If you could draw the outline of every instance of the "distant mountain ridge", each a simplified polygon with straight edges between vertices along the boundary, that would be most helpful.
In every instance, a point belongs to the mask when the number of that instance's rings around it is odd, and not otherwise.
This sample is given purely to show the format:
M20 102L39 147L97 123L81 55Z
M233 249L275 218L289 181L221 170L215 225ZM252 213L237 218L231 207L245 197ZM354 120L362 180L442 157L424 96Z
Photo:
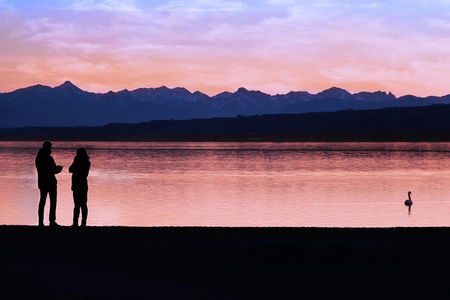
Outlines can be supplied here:
M225 92L211 97L198 91L192 93L184 88L168 88L164 86L157 88L140 88L132 91L126 90L104 93L95 93L84 91L67 80L61 85L54 88L42 85L37 85L6 93L0 93L0 127L49 126L99 126L111 123L133 123L146 122L154 120L184 120L205 118L246 116L268 114L292 114L312 112L330 112L351 109L355 110L376 109L390 107L426 106L436 104L450 104L450 95L439 97L418 97L410 95L397 98L393 94L380 91L376 92L363 92L352 94L345 90L334 87L315 94L303 91L272 95L261 92L239 88L235 93Z

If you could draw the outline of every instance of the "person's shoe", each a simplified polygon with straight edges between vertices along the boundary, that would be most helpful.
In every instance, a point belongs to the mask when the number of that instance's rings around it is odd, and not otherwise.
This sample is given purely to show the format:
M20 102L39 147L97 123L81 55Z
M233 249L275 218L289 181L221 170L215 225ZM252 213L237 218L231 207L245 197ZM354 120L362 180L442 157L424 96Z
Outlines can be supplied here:
M51 222L50 225L52 227L60 227L60 225L55 222Z
M40 223L39 222L38 227L44 227L44 224L42 223Z
M70 226L73 227L78 227L78 224L74 223Z

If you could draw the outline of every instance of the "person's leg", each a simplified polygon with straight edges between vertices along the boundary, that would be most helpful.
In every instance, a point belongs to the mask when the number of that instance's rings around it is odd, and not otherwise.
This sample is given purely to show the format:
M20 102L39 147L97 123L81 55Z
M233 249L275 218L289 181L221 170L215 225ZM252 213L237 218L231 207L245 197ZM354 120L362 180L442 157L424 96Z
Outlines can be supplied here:
M40 189L40 199L39 203L38 212L39 226L44 226L44 210L46 202L47 195L48 191L44 189Z
M74 209L73 212L73 225L71 226L78 226L78 222L80 209L79 198L79 191L77 190L73 190Z
M50 213L49 217L50 225L57 225L56 222L56 215L57 197L57 188L55 185L55 187L50 190L49 189L50 207Z
M82 222L81 226L86 226L88 213L87 202L87 189L80 192L80 205L82 213Z

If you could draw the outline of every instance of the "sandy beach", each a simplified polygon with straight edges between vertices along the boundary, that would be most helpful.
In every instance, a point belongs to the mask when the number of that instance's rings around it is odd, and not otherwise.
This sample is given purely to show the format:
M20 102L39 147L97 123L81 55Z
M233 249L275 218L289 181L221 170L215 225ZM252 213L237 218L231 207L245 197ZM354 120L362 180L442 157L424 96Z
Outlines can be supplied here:
M2 286L2 299L249 299L448 299L450 295L449 283L450 259L450 228L404 228L374 229L326 228L226 228L166 227L140 228L132 227L42 228L31 226L0 226Z

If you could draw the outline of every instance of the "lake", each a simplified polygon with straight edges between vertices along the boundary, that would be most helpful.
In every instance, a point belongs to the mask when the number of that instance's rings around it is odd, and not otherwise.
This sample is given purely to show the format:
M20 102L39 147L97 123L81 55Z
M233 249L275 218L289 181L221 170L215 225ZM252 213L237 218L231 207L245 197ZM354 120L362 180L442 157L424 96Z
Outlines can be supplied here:
M89 212L88 225L95 226L223 226L357 227L385 227L450 226L450 163L448 159L450 152L450 143L237 143L139 142L53 142L53 156L57 164L65 167L58 177L58 191L57 222L61 225L71 225L73 204L71 188L71 175L68 170L78 147L85 147L91 159L88 202ZM37 211L39 196L34 159L43 142L0 142L0 225L37 225ZM413 205L410 212L404 204L408 191L412 192ZM49 201L47 200L45 220L47 226Z

